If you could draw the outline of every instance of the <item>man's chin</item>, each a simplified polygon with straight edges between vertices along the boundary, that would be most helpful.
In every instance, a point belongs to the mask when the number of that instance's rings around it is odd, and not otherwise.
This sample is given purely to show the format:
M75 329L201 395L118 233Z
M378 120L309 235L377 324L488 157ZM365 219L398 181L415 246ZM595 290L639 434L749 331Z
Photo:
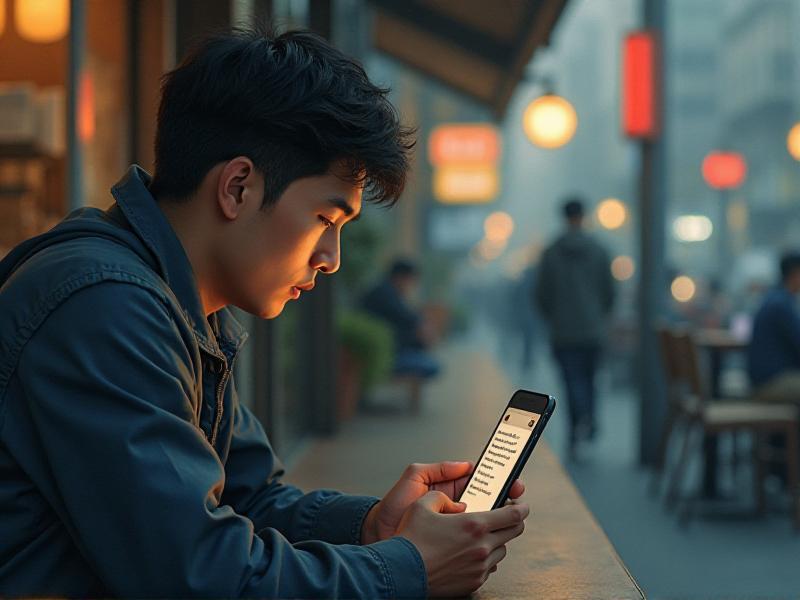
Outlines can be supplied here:
M273 319L279 316L283 311L286 305L286 301L282 302L274 302L264 307L263 306L259 312L258 310L257 316L262 319Z

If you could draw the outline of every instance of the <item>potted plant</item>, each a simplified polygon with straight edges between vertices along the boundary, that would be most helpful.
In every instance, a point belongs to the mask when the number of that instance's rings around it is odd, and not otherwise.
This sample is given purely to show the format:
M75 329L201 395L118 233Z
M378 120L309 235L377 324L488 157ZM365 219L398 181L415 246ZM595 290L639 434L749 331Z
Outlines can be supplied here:
M362 311L354 310L345 310L338 314L336 323L339 348L339 371L337 397L339 419L343 420L352 416L362 395L377 383L384 379L390 374L394 357L393 337L390 327L382 321Z

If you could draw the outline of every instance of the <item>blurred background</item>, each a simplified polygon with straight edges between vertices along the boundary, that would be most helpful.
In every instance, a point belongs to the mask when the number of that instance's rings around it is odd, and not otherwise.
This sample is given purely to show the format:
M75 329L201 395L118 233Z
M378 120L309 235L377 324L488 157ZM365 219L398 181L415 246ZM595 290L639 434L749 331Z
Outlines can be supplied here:
M780 433L759 429L757 408L714 433L702 410L690 409L672 392L693 382L671 370L664 335L690 333L702 375L702 397L750 399L745 356L755 313L766 291L778 282L780 254L800 246L800 3L795 0L131 0L0 0L0 257L22 240L50 228L75 207L110 205L109 188L133 161L150 170L160 74L176 65L197 37L216 27L270 20L278 29L310 27L362 62L372 80L387 87L403 121L417 128L417 145L407 189L394 210L366 207L361 222L344 230L342 271L271 323L241 315L252 335L238 368L238 393L257 413L289 469L301 470L318 443L349 443L362 426L395 437L401 461L429 460L411 453L422 422L439 418L438 406L470 412L478 403L497 415L516 386L551 393L562 401L546 438L631 573L651 598L792 597L800 590L800 571L793 567L800 540L792 531L792 458ZM596 430L577 453L571 439L565 384L551 350L548 321L534 301L542 252L564 231L563 203L576 196L584 202L584 229L607 254L615 295L605 326L597 372ZM397 325L366 297L393 279L386 274L400 259L410 277L397 293L414 324ZM403 327L413 327L424 362L403 363ZM475 440L475 456L441 457L475 459L491 425L461 431ZM464 363L477 364L493 384L486 390Z

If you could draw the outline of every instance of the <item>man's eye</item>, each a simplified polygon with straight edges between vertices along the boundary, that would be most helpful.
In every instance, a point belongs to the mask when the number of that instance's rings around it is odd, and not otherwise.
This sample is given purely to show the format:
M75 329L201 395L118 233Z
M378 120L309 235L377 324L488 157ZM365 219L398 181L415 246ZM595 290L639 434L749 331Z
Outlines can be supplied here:
M321 215L319 217L320 220L328 230L334 227L334 223L332 221Z

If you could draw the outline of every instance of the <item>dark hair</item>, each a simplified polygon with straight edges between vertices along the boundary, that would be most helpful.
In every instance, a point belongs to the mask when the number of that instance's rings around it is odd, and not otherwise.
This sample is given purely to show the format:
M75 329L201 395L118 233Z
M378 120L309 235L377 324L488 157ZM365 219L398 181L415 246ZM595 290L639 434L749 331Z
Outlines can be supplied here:
M415 276L418 274L418 270L415 264L409 260L405 259L396 259L391 265L389 269L389 278Z
M800 252L794 251L790 251L781 255L780 264L781 279L785 282L789 277L793 273L800 268Z
M177 68L163 76L155 146L155 173L150 189L154 196L184 199L194 193L209 170L215 165L240 155L249 157L265 179L264 206L274 204L290 183L299 178L325 174L336 160L346 165L347 180L364 186L364 199L393 205L403 190L409 162L408 155L414 144L412 129L401 126L397 112L387 98L388 90L371 84L363 68L320 37L308 31L290 31L277 36L265 29L234 29L205 38Z
M572 197L565 202L562 208L563 213L566 218L571 220L572 219L579 218L584 216L584 205L582 200L577 197Z

